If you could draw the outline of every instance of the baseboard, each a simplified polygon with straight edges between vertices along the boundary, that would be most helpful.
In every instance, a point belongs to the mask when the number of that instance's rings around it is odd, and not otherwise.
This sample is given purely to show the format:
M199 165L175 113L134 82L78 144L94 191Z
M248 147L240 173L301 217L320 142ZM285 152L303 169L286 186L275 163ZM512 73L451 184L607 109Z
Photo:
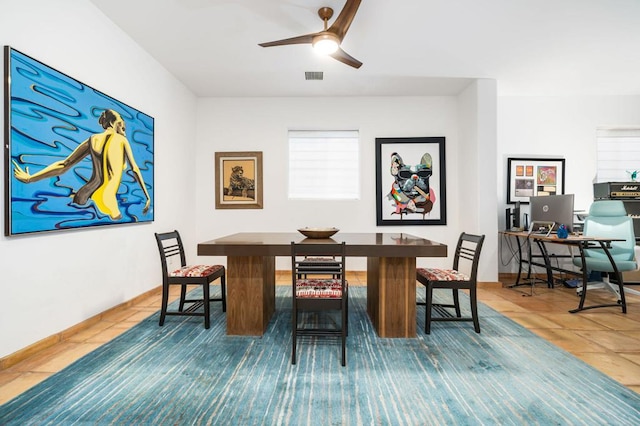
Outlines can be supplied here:
M72 336L92 326L100 321L107 315L119 312L151 296L161 293L162 288L159 286L140 295L128 301L124 302L85 320L80 323L53 335L45 338L0 359L0 371L4 370L56 344L67 340Z
M478 289L479 288L501 288L507 286L502 282L498 281L494 282L480 282L480 280L477 284Z

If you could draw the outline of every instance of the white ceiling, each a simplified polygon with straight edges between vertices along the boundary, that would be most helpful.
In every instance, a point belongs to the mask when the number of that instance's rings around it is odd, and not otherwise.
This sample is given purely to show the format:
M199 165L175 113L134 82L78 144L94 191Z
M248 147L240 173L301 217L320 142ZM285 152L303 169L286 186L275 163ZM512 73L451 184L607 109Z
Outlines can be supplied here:
M640 0L364 0L342 44L344 50L364 64L360 69L355 69L327 57L317 57L309 44L261 48L259 43L320 31L323 25L316 11L323 6L333 7L335 20L345 0L90 0L109 18L198 96L339 96L444 95L457 93L474 78L492 78L497 80L500 95L640 94ZM304 71L324 71L324 81L304 81Z

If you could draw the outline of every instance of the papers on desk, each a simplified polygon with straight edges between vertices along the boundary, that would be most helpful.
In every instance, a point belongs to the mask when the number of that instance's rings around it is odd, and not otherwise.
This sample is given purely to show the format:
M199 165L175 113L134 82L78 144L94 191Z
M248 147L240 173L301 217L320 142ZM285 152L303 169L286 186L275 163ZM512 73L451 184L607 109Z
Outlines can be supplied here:
M555 226L555 222L539 221L533 221L529 230L529 235L534 234L549 236L553 230Z

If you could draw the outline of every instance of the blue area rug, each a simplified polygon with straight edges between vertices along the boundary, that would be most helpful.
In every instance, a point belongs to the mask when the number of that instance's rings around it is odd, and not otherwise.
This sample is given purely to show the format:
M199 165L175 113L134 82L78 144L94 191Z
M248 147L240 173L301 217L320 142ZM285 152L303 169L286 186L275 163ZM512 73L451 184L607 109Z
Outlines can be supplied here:
M157 313L109 343L91 353L0 408L0 425L54 424L96 424L177 425L194 424L289 425L312 424L335 425L350 424L417 425L486 424L515 425L532 424L640 425L640 396L484 305L480 306L482 334L475 334L470 323L434 323L430 337L423 334L424 307L418 307L418 339L382 339L377 337L366 314L366 288L351 287L350 316L346 367L341 367L339 339L309 337L299 342L297 366L290 363L290 287L277 286L277 310L263 338L225 336L225 317L217 305L212 316L212 329L204 330L201 318L168 317L164 327L159 327Z

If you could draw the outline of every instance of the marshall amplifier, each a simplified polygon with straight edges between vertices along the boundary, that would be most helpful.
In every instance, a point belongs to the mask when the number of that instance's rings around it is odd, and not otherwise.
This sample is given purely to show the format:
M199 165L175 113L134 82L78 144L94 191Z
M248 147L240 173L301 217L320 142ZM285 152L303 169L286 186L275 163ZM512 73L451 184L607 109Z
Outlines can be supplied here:
M594 183L594 200L607 199L640 199L640 182L603 182L601 183Z

